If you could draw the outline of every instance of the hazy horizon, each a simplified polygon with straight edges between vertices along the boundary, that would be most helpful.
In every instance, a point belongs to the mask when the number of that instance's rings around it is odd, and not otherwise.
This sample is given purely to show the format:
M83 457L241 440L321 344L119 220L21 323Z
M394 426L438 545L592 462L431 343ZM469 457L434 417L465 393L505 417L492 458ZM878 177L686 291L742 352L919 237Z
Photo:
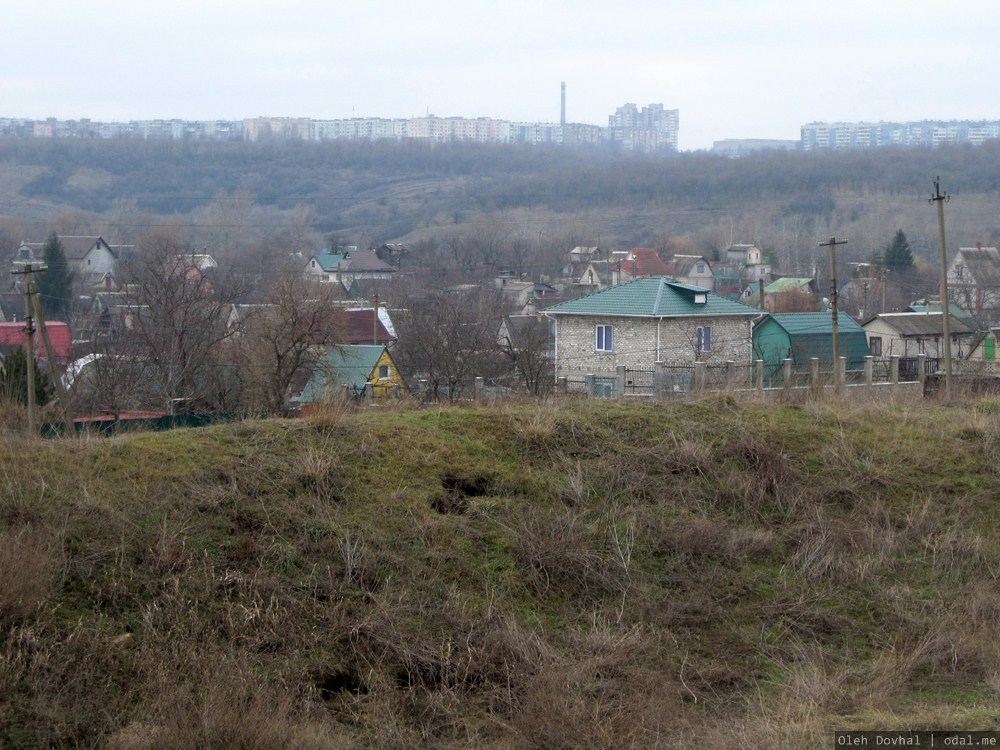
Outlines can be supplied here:
M254 0L201 3L185 0L157 7L111 0L98 4L47 1L5 9L10 33L0 74L0 100L11 118L116 121L163 119L238 120L260 116L335 119L355 117L406 118L425 115L493 118L534 122L559 122L561 81L567 84L566 121L602 125L620 105L657 103L680 111L680 150L709 149L714 141L732 138L798 139L801 125L818 121L1000 120L998 84L988 73L994 58L992 32L1000 18L1000 7L974 0L956 0L945 12L896 0L873 4L811 4L766 0L749 7L731 0L702 5L641 0L616 7L591 1L513 2L501 5L479 1L339 7L307 0L292 0L280 8Z

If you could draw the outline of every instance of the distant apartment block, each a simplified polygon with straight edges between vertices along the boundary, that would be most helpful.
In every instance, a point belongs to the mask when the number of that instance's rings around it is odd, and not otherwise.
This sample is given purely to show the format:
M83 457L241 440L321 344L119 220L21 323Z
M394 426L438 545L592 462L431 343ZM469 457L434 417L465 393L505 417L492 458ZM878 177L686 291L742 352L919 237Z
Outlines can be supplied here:
M978 145L987 140L1000 138L1000 121L921 121L917 122L857 122L811 123L801 127L801 148L805 151L867 149L888 146L919 146L936 147L941 145L966 143Z
M678 150L679 109L668 110L661 104L650 104L640 109L635 104L627 103L617 109L615 113L609 117L609 135L612 142L619 144L626 150L633 151L649 152L667 149Z
M646 152L677 148L678 110L665 110L662 104L651 104L639 110L635 105L626 104L610 117L610 127L578 123L513 122L504 119L423 116L411 118L359 118L324 120L284 117L257 117L234 121L155 120L105 123L88 120L39 120L0 118L0 137L171 140L238 140L261 142L296 140L320 142L335 140L423 140L435 142L515 143L578 146L615 145L623 150Z

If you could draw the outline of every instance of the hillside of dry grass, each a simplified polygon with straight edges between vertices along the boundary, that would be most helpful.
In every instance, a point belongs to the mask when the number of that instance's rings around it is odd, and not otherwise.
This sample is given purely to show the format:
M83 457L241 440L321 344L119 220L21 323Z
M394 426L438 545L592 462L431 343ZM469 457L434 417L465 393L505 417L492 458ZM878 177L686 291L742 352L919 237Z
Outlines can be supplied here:
M309 420L246 422L201 429L75 441L29 441L8 431L0 443L0 747L148 748L525 747L801 748L830 746L834 728L1000 729L1000 507L1000 404L984 400L964 408L862 409L832 402L803 407L746 406L724 399L662 405L570 401L542 406L331 412Z

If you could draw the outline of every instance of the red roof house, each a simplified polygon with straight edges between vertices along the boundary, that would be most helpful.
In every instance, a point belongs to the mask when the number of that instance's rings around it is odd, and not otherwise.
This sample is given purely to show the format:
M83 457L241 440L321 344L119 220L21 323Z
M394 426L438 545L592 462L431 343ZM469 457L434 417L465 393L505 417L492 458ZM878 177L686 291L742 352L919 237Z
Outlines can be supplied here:
M57 359L64 364L72 360L72 338L68 324L60 321L45 321L45 328ZM0 350L7 350L17 347L23 347L25 339L25 322L0 322ZM36 356L43 358L47 356L46 350L36 323L34 339Z

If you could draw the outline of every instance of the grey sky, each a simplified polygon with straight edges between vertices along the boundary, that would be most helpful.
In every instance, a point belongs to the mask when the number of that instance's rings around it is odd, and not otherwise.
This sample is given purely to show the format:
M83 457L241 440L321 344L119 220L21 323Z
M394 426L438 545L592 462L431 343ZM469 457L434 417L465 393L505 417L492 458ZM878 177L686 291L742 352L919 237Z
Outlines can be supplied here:
M624 102L657 103L680 110L680 148L709 148L714 140L730 137L797 138L801 124L817 120L1000 119L1000 78L996 73L1000 4L983 0L888 0L823 2L779 0L626 1L544 0L383 2L182 0L154 4L137 0L42 0L13 3L4 8L4 40L0 70L0 116L108 120L166 118L235 120L259 115L317 117L487 116L530 121L558 121L560 81L567 82L567 116L570 121L606 125L608 115Z

